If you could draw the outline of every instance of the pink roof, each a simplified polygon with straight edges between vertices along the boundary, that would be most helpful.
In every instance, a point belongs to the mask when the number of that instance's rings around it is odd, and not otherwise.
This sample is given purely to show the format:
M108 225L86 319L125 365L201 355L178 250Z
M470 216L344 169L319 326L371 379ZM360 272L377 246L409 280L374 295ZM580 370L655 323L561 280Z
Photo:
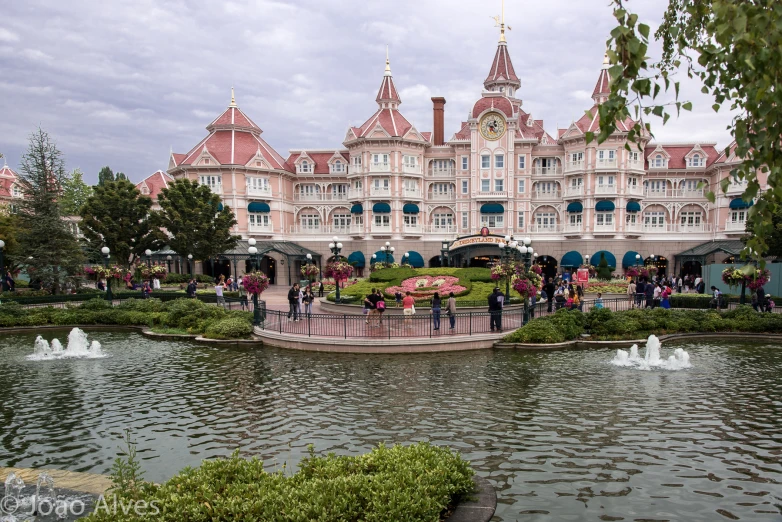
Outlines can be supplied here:
M145 185L148 190L146 194L155 201L157 200L158 196L163 188L167 188L169 183L173 182L174 179L163 171L159 170L146 178L136 185L136 188L143 193L144 193L142 189Z
M5 164L0 170L0 197L11 197L12 195L11 188L17 179L18 177L17 173Z
M425 141L430 142L432 141L432 132L420 132L421 136L423 137Z
M220 116L207 126L207 130L211 131L213 127L228 126L234 126L238 128L248 128L256 131L261 132L261 129L237 107L228 107Z
M533 120L532 125L528 125L530 118L529 114L525 113L523 110L519 109L518 115L518 127L515 138L520 139L533 139L540 140L545 136L551 145L557 142L547 133L543 127L543 120Z
M670 156L668 163L668 169L687 169L686 160L686 156L693 151L695 143L684 145L662 145L663 150ZM702 144L700 147L706 155L706 167L710 166L715 163L720 154L713 144ZM658 148L658 143L645 146L644 153L646 160L645 167L649 169L648 158L655 153L653 152Z
M598 99L607 97L610 93L610 77L608 73L608 70L604 68L601 71L594 89L593 91L592 98L598 103Z
M187 155L186 154L172 153L172 155L175 165L180 165Z
M401 100L396 89L392 76L386 74L383 78L376 100L379 104L382 101L394 101L401 104Z
M588 111L591 113L591 117L585 113L579 120L575 122L578 128L583 132L599 132L599 107L597 103ZM620 121L617 122L617 132L627 132L633 127L635 123L631 118L627 118L624 122Z
M454 135L454 139L461 140L468 140L471 138L471 134L470 127L468 122L462 122L460 130Z
M474 106L472 112L472 117L477 118L480 114L489 109L495 109L504 113L507 118L512 118L514 115L513 105L505 96L489 96L488 97L484 97L477 101Z
M349 153L342 151L314 152L303 151L314 163L313 174L330 174L330 169L329 162L334 156L336 152L343 158L346 166L349 164ZM295 170L295 163L302 155L302 153L296 153L290 155L286 161L286 163L290 170Z
M378 124L390 135L396 137L402 137L413 127L397 109L379 109L373 116L366 121L356 133L358 137L368 137Z
M507 44L501 43L498 47L495 57L488 75L484 83L493 82L499 80L510 80L518 83L519 79L516 74L507 50Z

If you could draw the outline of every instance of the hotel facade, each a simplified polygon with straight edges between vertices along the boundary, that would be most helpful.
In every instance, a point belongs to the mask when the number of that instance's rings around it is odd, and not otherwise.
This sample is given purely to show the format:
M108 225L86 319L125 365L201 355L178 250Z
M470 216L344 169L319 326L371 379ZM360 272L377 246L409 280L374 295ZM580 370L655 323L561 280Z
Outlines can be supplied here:
M394 260L401 263L404 252L413 266L440 266L443 241L452 244L448 254L450 266L481 265L499 256L496 239L503 236L530 237L539 259L549 273L579 264L587 254L596 265L601 251L618 270L635 262L636 252L670 272L699 272L699 266L673 266L674 255L704 242L738 238L744 233L749 205L739 198L746 185L732 182L726 195L718 187L740 160L716 148L716 143L656 143L644 140L642 149L625 150L627 132L634 121L618 122L618 129L605 143L586 142L585 133L598 131L597 107L610 95L608 65L597 70L591 108L553 136L522 102L522 84L516 75L503 30L496 53L467 120L447 134L444 128L445 98L433 97L433 132L423 131L400 112L401 100L387 60L376 98L377 109L361 126L348 128L340 149L295 149L284 158L262 136L263 130L239 108L232 94L230 105L206 127L208 134L187 153L171 153L167 173L156 172L154 182L139 184L143 192L152 195L172 179L188 178L210 187L236 215L235 234L267 243L294 243L322 256L323 264L331 255L328 245L336 235L343 246L342 253L360 268L367 267L388 241L394 248ZM270 249L261 267L278 273L276 285L297 280L300 261L283 268L285 257ZM709 189L718 194L714 204L705 198ZM488 239L468 240L483 233Z

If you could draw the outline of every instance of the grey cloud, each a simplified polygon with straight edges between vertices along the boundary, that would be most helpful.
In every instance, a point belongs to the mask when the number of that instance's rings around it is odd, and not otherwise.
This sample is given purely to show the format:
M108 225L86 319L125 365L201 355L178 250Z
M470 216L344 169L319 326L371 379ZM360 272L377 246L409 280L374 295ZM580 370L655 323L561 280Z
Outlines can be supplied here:
M205 126L227 106L234 85L239 106L264 130L264 138L282 154L295 147L339 147L348 126L361 124L377 109L374 99L383 74L386 45L390 45L392 71L403 100L401 111L421 131L432 130L431 95L446 97L446 136L456 132L479 95L495 52L498 33L489 16L499 13L499 1L465 2L400 0L392 4L362 0L302 1L237 0L220 3L198 0L101 2L97 0L76 0L60 3L32 0L4 4L4 20L0 35L0 149L16 167L30 132L40 125L54 136L70 167L81 166L89 181L96 181L98 169L106 163L138 180L167 165L169 147L185 153L205 135ZM538 3L509 2L505 13L513 30L508 33L509 50L522 85L523 108L542 120L552 135L591 106L590 95L599 71L606 39L614 20L605 0L552 0ZM696 111L655 130L659 140L700 139L727 144L730 114L713 114L710 99L700 94L698 84L682 78L682 96L695 102ZM648 22L659 21L666 0L651 0L632 4Z

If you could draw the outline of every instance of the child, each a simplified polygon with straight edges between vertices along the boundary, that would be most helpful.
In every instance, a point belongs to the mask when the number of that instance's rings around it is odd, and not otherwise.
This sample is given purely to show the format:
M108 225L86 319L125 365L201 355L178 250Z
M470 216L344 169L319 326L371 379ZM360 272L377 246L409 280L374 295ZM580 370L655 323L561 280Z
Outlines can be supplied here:
M766 301L767 303L766 308L766 312L772 312L775 307L775 303L774 302L771 298L771 294L766 294Z
M599 309L600 309L604 308L602 296L602 293L598 292L597 297L594 304L594 308Z

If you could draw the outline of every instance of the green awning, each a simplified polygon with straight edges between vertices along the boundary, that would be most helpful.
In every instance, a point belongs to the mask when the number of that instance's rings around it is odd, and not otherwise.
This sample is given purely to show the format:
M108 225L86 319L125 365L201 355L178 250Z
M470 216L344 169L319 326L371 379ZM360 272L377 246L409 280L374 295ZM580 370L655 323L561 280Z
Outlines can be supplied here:
M496 203L486 203L481 206L480 212L484 214L500 214L504 213L504 208L502 204Z
M353 214L363 214L364 210L362 204L354 204L351 208L350 212Z
M248 212L259 213L266 213L270 212L270 207L267 203L261 202L251 202L248 206Z
M359 251L355 251L348 256L348 263L353 266L357 268L361 268L365 267L365 257L363 253Z
M745 209L751 207L754 203L753 201L747 202L740 198L736 198L731 201L729 205L730 209L738 210L741 209Z
M598 202L595 207L595 210L599 212L609 212L615 210L615 206L613 202L605 200Z
M569 203L566 210L571 213L578 213L583 212L583 206L581 202L573 202Z
M565 267L578 267L583 263L582 257L580 253L576 251L570 251L563 256L561 261L560 266Z
M411 267L416 268L424 268L424 260L421 254L415 251L410 251L406 253L410 254L406 259L406 261Z
M382 202L378 202L380 203L375 203L373 207L373 213L389 213L391 212L391 208L389 204Z
M218 206L218 211L223 211L224 207L222 203L219 203Z
M627 212L639 212L641 211L641 207L639 202L635 201L629 201L627 204L626 208Z
M638 253L634 251L628 251L623 257L622 264L623 268L627 268L633 266L634 266L638 263L643 264L644 260L643 255L637 260L636 256Z
M418 205L410 203L408 203L403 206L403 213L410 214L416 214L420 213Z
M389 263L394 263L394 258L393 254L389 252L387 256L385 252L379 250L375 254L376 258L371 261L372 264L377 262L381 263L385 263L387 259Z

